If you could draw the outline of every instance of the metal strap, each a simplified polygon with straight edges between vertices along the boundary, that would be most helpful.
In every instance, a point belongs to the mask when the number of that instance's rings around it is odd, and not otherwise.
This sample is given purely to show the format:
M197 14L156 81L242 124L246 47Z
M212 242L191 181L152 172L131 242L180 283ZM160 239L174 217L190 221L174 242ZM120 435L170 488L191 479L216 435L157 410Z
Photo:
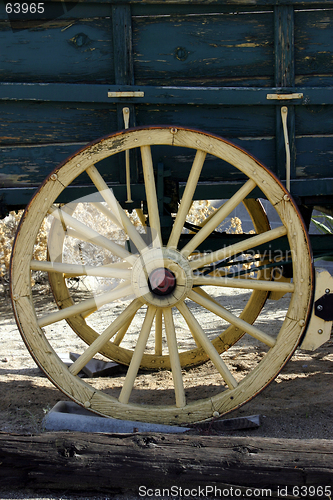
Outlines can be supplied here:
M287 124L287 120L288 110L287 106L283 106L282 108L281 106L281 115L283 127L286 155L286 187L289 192L290 190L290 149L288 131Z

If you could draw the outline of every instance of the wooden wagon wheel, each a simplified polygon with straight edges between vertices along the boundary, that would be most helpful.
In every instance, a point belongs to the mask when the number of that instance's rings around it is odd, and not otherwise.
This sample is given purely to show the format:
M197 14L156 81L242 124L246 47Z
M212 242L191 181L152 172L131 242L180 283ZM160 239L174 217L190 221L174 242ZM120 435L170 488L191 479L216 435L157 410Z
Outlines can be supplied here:
M294 351L307 324L312 294L312 266L308 238L296 207L279 181L260 163L238 147L216 136L188 129L165 127L135 129L109 136L84 148L52 173L45 181L24 212L13 247L11 271L11 289L14 311L23 339L36 361L53 383L76 402L102 415L135 420L170 423L185 423L198 421L226 413L246 402L259 392L275 377ZM149 249L115 199L94 165L102 159L131 148L140 148L142 161L152 242ZM245 175L248 180L181 249L177 250L184 223L207 153L227 162ZM119 286L95 300L88 300L38 317L34 305L31 287L31 270L62 273L111 275L121 280ZM92 240L98 246L106 246L120 261L112 266L75 266L62 263L32 261L33 248L40 225L48 212L61 220L64 225ZM155 186L151 150L154 145L180 146L197 150L181 203L167 244L163 247ZM100 235L96 231L78 223L74 218L53 205L61 193L82 171L86 171L137 249L134 253ZM258 186L275 209L282 223L277 227L194 259L190 256L231 211L251 193ZM68 369L56 353L45 333L49 325L111 302L118 299L127 299L126 307ZM203 268L285 236L288 240L293 276L293 283L204 275ZM282 324L277 334L246 322L212 299L195 291L196 286L249 289L290 293L289 305ZM145 315L136 346L118 395L118 386L109 388L104 392L76 376L84 365L143 308ZM194 303L242 330L268 350L251 371L244 376L234 373L210 341L204 329L192 312ZM158 391L157 404L146 404L139 388L139 397L133 398L137 391L134 387L147 341L156 317L158 325L162 316L165 328L174 387L174 399L164 404L162 390ZM183 318L197 344L203 348L221 378L213 393L204 398L196 398L195 391L186 388L178 352L175 322L176 315Z
M104 345L100 352L108 358L128 366L134 351L120 345L126 333L126 326L111 340ZM61 309L74 304L75 296L67 285L66 274L49 273L49 280L57 305ZM155 342L153 353L145 352L140 363L140 369L171 369L169 354L162 354L161 329L161 322L157 319L160 331L159 339ZM269 230L270 226L266 213L260 201L252 198L243 200L243 204L251 218L255 232L258 234ZM258 316L269 294L267 290L257 290L252 291L248 300L239 317L245 321L252 324ZM65 319L77 335L89 345L99 336L98 332L86 322L86 318L82 315L73 316ZM211 341L216 350L221 353L237 342L244 332L235 326L231 325L214 337ZM54 218L50 231L48 245L58 260L62 261L63 247L66 233L60 220ZM201 346L179 352L180 363L183 368L198 365L209 359L204 349ZM271 279L272 272L268 273L266 269L260 269L257 275L257 279ZM66 208L68 213L73 214L76 204ZM197 286L197 291L202 292Z

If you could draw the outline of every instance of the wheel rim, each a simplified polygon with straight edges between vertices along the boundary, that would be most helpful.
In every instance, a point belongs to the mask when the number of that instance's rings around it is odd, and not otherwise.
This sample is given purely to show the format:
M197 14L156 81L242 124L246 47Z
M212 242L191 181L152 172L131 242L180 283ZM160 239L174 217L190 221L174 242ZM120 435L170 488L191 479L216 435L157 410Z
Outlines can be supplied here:
M59 168L46 180L24 213L14 245L11 270L13 307L23 337L34 358L54 384L75 401L103 415L137 420L173 423L194 422L231 411L255 395L273 379L293 352L306 325L311 300L312 286L311 257L306 233L295 207L283 187L265 167L237 147L219 138L192 130L163 127L151 129L138 129L114 135L88 146ZM142 255L136 256L124 249L108 244L109 248L129 264L130 273L118 271L124 284L103 297L104 303L131 295L137 290L137 294L115 321L84 352L68 370L53 349L43 331L43 327L71 315L81 313L92 307L92 303L78 304L75 309L62 310L37 319L31 295L31 268L42 269L42 264L31 264L34 241L43 218L64 188L83 171L87 171L100 192L105 188L97 170L92 165L106 157L136 147L140 147L143 165L151 231L154 235L152 248L148 251L123 214L117 215ZM241 320L213 301L197 293L192 286L224 286L232 279L213 276L195 276L192 271L250 248L247 241L199 257L194 260L189 257L193 251L231 210L234 205L238 205L258 185L277 211L282 223L278 228L253 237L251 243L257 245L287 235L293 260L293 283L282 285L260 280L250 284L262 290L282 290L291 293L289 307L281 328L276 338ZM207 152L228 162L246 175L248 180L211 220L180 251L176 250L185 218L192 200L191 187L193 179L200 174ZM197 152L180 208L166 249L162 251L161 234L150 148L155 144L195 148ZM144 303L148 304L145 317L124 383L118 398L106 394L76 376L79 371L130 319ZM240 329L246 328L247 333L269 346L269 351L251 372L237 382L230 370L210 341L188 306L188 301L196 303ZM163 317L167 340L175 394L175 403L168 405L139 405L129 400L155 316L158 325ZM187 402L184 387L172 307L179 311L197 343L201 345L226 384L221 391L211 397ZM166 268L177 276L176 294L172 293L173 299L166 304L156 295L151 299L149 287L143 292L145 270L149 270L148 276L160 267ZM149 258L141 269L138 263L146 251ZM236 279L232 286L243 287L242 280ZM61 218L66 224L73 221L61 213ZM109 198L109 207L115 202ZM59 212L52 209L55 217Z

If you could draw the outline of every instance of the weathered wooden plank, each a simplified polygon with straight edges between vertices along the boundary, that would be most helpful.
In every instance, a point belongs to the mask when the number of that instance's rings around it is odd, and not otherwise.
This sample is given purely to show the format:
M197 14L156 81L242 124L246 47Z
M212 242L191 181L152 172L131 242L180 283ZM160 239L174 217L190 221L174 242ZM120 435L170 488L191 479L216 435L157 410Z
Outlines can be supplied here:
M203 130L207 130L223 137L232 138L242 137L246 140L265 138L270 139L275 133L275 106L271 104L271 106L224 106L222 107L209 105L201 106L180 104L176 105L154 105L136 105L137 117L137 124L141 126L146 125L157 125L163 123L181 126L187 126Z
M121 85L134 85L133 45L132 38L132 24L131 7L128 5L114 5L112 9L113 39L115 83ZM117 105L117 118L118 130L125 129L123 110L126 105L129 111L129 127L136 126L136 116L134 104L127 102L124 103L120 102ZM137 159L132 150L129 154L130 181L136 182L138 178L138 170ZM118 163L119 179L121 183L126 182L126 170L124 157L118 159Z
M76 143L86 143L118 130L115 106L96 103L92 104L84 103L79 104L73 103L58 103L23 101L2 101L1 106L1 126L0 145L46 144L71 142Z
M70 20L57 19L34 29L13 32L6 21L0 22L0 44L1 48L0 57L1 81L30 82L64 82L114 83L113 56L111 49L112 45L112 30L110 19L97 18L92 19Z
M292 6L281 5L274 7L275 35L275 85L278 87L284 87L293 88L295 84L294 45L294 10ZM281 111L281 105L285 105L283 102L276 107L276 171L279 177L286 177L286 146L282 124ZM287 125L288 129L290 156L290 176L295 177L295 117L294 106L288 104Z
M324 85L333 79L332 71L333 57L333 39L332 35L333 23L333 10L325 9L327 10L295 11L295 60L297 84L303 85Z
M153 84L157 85L167 81L172 85L177 85L179 77L184 84L191 85L214 85L218 82L222 83L229 79L241 79L246 76L248 82L252 78L252 85L256 85L258 80L262 81L263 77L268 80L266 84L270 85L273 80L273 16L272 12L255 13L235 16L234 14L214 15L138 17L133 19L134 70L137 84Z
M180 104L199 105L203 104L220 105L266 105L271 106L273 101L267 98L267 94L292 93L303 94L303 98L282 101L287 104L312 105L320 105L333 104L333 86L321 87L305 87L285 88L269 87L265 88L245 87L222 87L218 86L206 87L158 86L129 86L82 84L48 83L32 83L28 85L23 83L0 82L0 100L26 100L60 102L90 102L111 103L166 104ZM144 93L144 97L108 97L108 91L116 92L125 91L139 91Z
M167 497L171 494L160 492L164 488L176 487L179 495L188 487L192 493L191 497L197 497L193 490L203 489L205 496L231 496L236 490L236 496L246 496L246 488L252 489L250 494L258 498L280 494L282 486L292 497L296 486L306 485L309 492L310 485L315 493L311 498L321 498L324 490L329 497L333 467L333 446L330 440L289 440L246 437L194 436L165 434L107 435L57 432L31 436L0 434L1 484L13 488L32 488L38 490L45 488L73 491L111 491L141 493L149 488L148 496ZM260 488L264 488L265 492L261 497ZM207 484L212 488L206 492Z
M10 146L0 148L1 155L0 180L1 187L9 187L16 184L22 187L31 185L36 186L42 182L46 175L71 154L84 145L84 143L64 144L53 144L22 146L18 147ZM332 161L333 139L332 135L319 137L304 136L296 138L297 154L297 164L296 175L301 178L308 177L332 177ZM154 149L154 157L156 161L163 160L165 167L171 170L173 178L185 182L192 163L194 152L174 149L172 157L168 148L159 147ZM275 172L275 153L273 136L260 138L256 137L240 138L233 135L232 140L258 158ZM211 157L207 159L203 180L207 181L212 179L216 181L225 180L236 180L240 177L239 172L222 162ZM117 168L109 169L114 164L113 159L105 162L108 182L118 182ZM228 137L226 129L218 131L216 122L212 131ZM315 186L311 186L310 193L315 194ZM77 184L83 180L77 180Z
M317 178L332 178L333 166L333 135L328 136L319 136L311 138L307 136L296 138L296 149L297 153L296 164L296 173L297 177L310 179Z
M303 135L322 135L326 134L328 135L332 134L333 128L333 106L329 105L325 106L297 106L295 109L296 133L298 136Z

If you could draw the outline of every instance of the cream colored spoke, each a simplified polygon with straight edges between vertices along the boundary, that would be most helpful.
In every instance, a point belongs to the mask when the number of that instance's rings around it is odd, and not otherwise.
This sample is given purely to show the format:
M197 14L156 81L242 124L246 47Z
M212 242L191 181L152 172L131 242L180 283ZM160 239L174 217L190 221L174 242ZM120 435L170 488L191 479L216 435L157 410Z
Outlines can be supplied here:
M132 294L133 290L132 285L127 282L123 282L111 291L100 296L84 300L81 302L41 317L38 321L39 327L43 327L60 321L96 308L97 310L104 305L115 300L123 298Z
M114 223L118 228L123 229L123 227L120 221L114 214L114 213L100 202L92 202L91 205L95 207L99 212L103 213L107 219Z
M132 322L135 315L133 315L129 320L118 332L113 341L113 344L119 346L125 335L127 333L128 329Z
M118 317L104 330L102 334L98 336L96 340L90 345L80 357L70 366L69 371L74 375L78 374L81 370L93 357L96 353L100 351L109 340L121 329L138 310L142 306L142 302L138 299L134 299Z
M192 203L193 196L198 183L202 168L206 157L206 153L202 151L198 150L195 157L187 182L183 195L171 233L167 246L173 248L177 248L180 236L184 226L185 221Z
M192 300L223 319L237 327L246 332L253 337L271 347L272 347L276 344L276 340L272 337L254 326L239 318L232 313L227 310L222 306L217 304L203 296L193 291L189 291L188 298Z
M110 273L110 277L116 277L119 271L123 271L126 275L130 276L130 272L129 270L131 266L131 264L125 261L120 261L122 262L118 262L102 265L104 266L99 266L100 268L107 269L107 273L111 272ZM77 274L69 273L64 273L64 278L69 278L73 277L78 276ZM120 272L119 275L120 277Z
M45 261L40 261L32 260L30 265L31 270L48 272L65 273L66 275L79 276L91 276L112 278L116 278L120 279L129 280L131 276L131 271L125 269L109 268L105 266L91 266L87 265L71 264L55 262Z
M133 387L141 362L148 339L151 330L154 317L155 316L156 308L152 306L148 306L146 314L138 340L132 356L131 360L119 398L119 402L124 403L128 403Z
M173 320L172 312L172 308L164 308L163 311L164 321L166 334L169 353L170 362L175 392L176 406L181 408L186 405L185 390L184 392L182 373L178 350L177 343L175 328Z
M196 286L208 286L206 285L216 286L236 288L245 289L262 290L280 292L288 293L289 292L294 292L294 283L289 283L273 281L259 280L248 278L243 279L239 278L222 277L206 276L195 276L193 279L193 284Z
M133 242L137 249L140 251L144 250L146 248L146 244L125 212L116 199L112 191L108 186L94 165L85 170L87 173L117 219L121 219L120 220L126 233Z
M237 387L237 382L215 348L209 340L206 335L202 328L192 313L184 302L180 302L177 307L187 323L192 334L198 343L200 343L203 348L215 366L218 371L221 375L230 389L233 389Z
M237 207L256 186L256 183L250 178L225 204L220 207L217 211L211 218L191 239L185 246L181 251L182 255L188 256L211 234L232 211Z
M151 231L153 246L156 247L161 247L162 243L160 221L154 174L151 150L150 146L143 146L139 149L141 149L142 164L143 168L145 187L148 210L149 223Z
M159 309L156 311L155 322L155 354L160 356L161 354L162 356L162 311L163 310Z
M84 237L83 239L108 250L115 255L132 263L136 258L135 256L119 245L101 235L93 229L87 226L76 219L69 215L64 211L54 207L49 209L49 213L54 217L59 220L64 224L73 228L77 233L81 233Z
M279 226L279 227L249 238L247 238L240 242L226 247L211 253L207 254L202 257L193 260L189 262L191 268L196 269L212 263L218 261L231 257L237 254L245 252L250 249L257 247L263 244L278 238L287 234L287 229L283 226Z

